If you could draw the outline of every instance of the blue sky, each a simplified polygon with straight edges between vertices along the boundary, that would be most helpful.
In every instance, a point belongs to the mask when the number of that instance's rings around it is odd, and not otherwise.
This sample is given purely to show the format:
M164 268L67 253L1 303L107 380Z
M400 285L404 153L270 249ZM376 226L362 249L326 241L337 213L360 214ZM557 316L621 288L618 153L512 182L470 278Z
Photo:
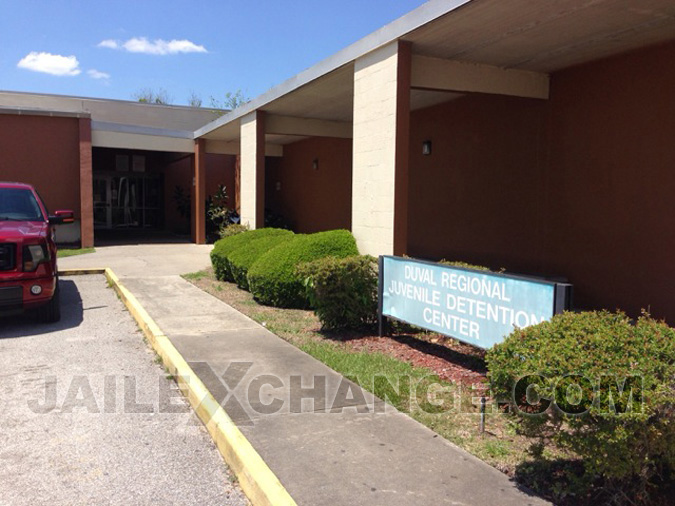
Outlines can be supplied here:
M258 0L184 1L172 0L46 0L0 0L0 89L7 90L111 98L130 100L142 88L165 89L175 104L186 104L192 91L201 96L207 106L211 95L221 99L225 93L241 89L245 95L252 98L424 3L424 0L294 0L288 1Z

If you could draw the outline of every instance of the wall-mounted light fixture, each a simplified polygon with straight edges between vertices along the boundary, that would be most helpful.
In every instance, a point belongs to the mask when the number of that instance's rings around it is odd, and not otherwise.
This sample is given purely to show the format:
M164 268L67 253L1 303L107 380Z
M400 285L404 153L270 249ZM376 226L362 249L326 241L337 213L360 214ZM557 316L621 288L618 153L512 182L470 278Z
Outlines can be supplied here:
M319 162L318 158L315 158L312 162L312 167L314 170L318 170L319 168Z
M422 143L422 154L425 155L430 155L432 151L432 144L431 140L427 140Z

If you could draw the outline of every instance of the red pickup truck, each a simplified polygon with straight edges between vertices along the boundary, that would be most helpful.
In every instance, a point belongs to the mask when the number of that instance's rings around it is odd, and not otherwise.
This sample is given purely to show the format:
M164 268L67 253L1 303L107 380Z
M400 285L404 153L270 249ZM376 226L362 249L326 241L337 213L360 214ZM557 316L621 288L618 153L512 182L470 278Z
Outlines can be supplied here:
M31 185L16 183L0 183L0 316L28 311L34 312L39 320L45 322L57 322L60 318L60 309L57 265L57 249L54 237L54 225L73 222L73 211L56 211L54 215L50 216L40 196Z

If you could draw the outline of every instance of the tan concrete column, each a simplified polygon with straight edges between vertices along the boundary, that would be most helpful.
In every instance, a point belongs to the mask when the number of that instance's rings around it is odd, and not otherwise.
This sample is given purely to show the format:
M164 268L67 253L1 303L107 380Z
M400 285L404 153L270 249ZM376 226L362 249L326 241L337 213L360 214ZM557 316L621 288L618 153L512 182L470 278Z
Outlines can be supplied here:
M255 111L241 118L240 192L241 224L247 224L252 229L264 227L265 187L265 117L263 111Z
M356 60L355 64L352 205L352 230L362 254L405 254L407 249L408 223L408 188L411 50L410 43L397 41L376 50Z
M193 179L194 197L192 203L193 240L198 244L204 244L206 241L205 205L206 195L206 169L205 162L206 152L204 138L195 140L194 168Z
M81 246L85 248L94 246L93 189L92 158L92 143L91 122L91 118L79 118L79 149L80 171L80 228Z

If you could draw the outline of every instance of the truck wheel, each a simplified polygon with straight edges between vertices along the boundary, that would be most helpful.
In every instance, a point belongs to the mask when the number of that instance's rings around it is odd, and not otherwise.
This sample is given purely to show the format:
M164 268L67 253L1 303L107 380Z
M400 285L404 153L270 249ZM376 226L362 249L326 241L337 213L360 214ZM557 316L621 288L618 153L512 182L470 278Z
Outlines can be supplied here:
M59 321L61 316L60 311L60 296L59 283L57 279L55 292L51 300L46 304L37 309L37 320L43 323L54 323Z

